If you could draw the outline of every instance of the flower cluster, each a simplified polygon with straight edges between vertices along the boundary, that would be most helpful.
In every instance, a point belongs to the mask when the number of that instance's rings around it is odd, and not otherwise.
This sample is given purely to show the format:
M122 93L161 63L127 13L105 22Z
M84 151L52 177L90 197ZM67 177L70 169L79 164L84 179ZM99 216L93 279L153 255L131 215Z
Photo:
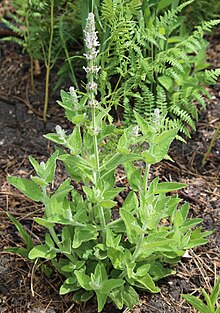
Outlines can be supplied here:
M95 64L97 55L98 55L99 50L97 48L99 45L97 34L97 32L95 29L95 20L94 15L91 11L88 16L84 32L85 39L86 53L84 54L87 60L87 67L83 67L87 75L87 78L88 82L86 85L86 89L88 93L90 99L88 103L89 107L93 109L97 109L99 107L98 102L99 101L95 100L95 96L97 93L97 84L94 80L94 77L96 77L100 69L100 67Z
M84 32L85 38L85 45L87 49L87 53L84 54L86 58L88 61L93 60L96 58L99 51L95 48L99 46L99 44L97 35L97 31L95 29L95 24L94 15L93 13L89 13L87 20L86 25ZM88 71L88 68L87 69Z

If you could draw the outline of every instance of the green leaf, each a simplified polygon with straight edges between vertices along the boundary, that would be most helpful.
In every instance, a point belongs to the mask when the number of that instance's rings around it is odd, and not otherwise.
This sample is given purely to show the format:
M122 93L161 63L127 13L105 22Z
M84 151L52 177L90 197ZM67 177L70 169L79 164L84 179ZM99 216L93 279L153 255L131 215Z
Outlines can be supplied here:
M46 245L50 248L54 248L54 242L51 237L49 233L48 232L45 236L45 241Z
M182 225L184 221L182 217L181 213L178 209L178 211L176 211L175 217L173 221L175 227L179 227L182 226Z
M105 294L107 294L108 295L111 290L122 286L123 284L124 286L125 281L121 279L110 279L108 280L104 280L102 283L102 290L101 288L100 293Z
M30 237L24 229L20 222L16 220L13 216L6 212L7 215L13 223L17 229L24 241L27 246L27 250L28 252L32 249L34 245L33 244L32 238Z
M66 227L63 227L61 237L62 237L62 241L61 242L62 246L60 248L61 253L65 253L71 255L72 249L72 235L69 227L68 226L64 226Z
M58 144L64 145L64 141L62 138L61 140L59 135L54 133L50 133L50 134L43 135L45 138L49 140Z
M30 251L28 256L30 259L43 258L47 259L48 260L52 259L56 257L56 253L54 249L51 250L47 245L37 245Z
M74 292L73 301L78 302L86 302L93 297L94 293L93 291L87 291L80 289L82 290L80 290L75 293Z
M58 198L56 199L61 200L66 197L73 188L74 187L70 185L70 178L67 178L59 187L51 197L51 199L53 199Z
M45 170L43 174L43 177L46 182L51 183L54 179L55 172L56 166L56 161L59 154L58 150L57 152L56 150L51 156L46 163L45 168Z
M100 202L100 205L104 208L109 209L115 206L117 202L116 202L112 200L104 200Z
M86 186L83 186L83 191L85 192L86 196L87 197L89 201L93 202L94 200L94 194L93 189L90 188Z
M131 243L135 243L137 241L138 237L137 229L134 230L134 226L141 230L141 228L137 223L135 217L129 212L123 208L121 208L120 211L120 215L122 218L125 224L127 233L128 239L130 242Z
M71 154L74 155L80 154L82 150L82 139L80 130L80 126L76 126L73 131L72 134L69 135L67 142L69 143L71 150Z
M161 240L157 240L157 238L154 239L156 240L151 242L147 242L147 241L148 238L146 238L140 251L140 253L141 257L145 258L150 255L156 251L165 251L172 252L173 250L172 245L176 243L176 241L171 239L161 238Z
M30 250L25 248L17 247L12 247L10 248L6 248L5 251L13 253L20 255L25 258L28 258L28 255Z
M82 179L84 181L87 177L89 181L93 181L93 177L92 172L93 174L93 168L90 163L79 156L74 156L66 154L59 156L60 161L61 160L62 160L68 173L69 173L72 178L77 180L78 181Z
M35 171L39 177L42 177L43 175L43 169L38 163L32 156L29 156L29 160L33 167L34 167Z
M184 223L181 228L182 232L184 230L188 230L188 229L193 227L199 224L203 221L201 218L195 218L191 219L187 219Z
M145 264L143 265L142 265L137 268L136 275L140 277L144 276L146 276L144 275L148 273L151 266L150 264Z
M47 227L45 228L50 228L54 226L54 222L51 222L46 219L42 218L35 217L33 218L35 222L42 226Z
M172 4L173 0L160 0L157 6L158 9L161 10L167 7L171 4Z
M86 290L92 290L91 285L90 287L91 278L89 276L82 272L77 270L76 269L74 273L76 276L77 280L80 285L80 286Z
M107 279L108 277L108 275L104 264L102 263L98 263L96 266L94 274L94 278L96 282L97 280L99 283Z
M132 188L132 189L136 191L141 190L142 186L142 180L141 176L142 174L142 170L140 167L139 169L134 166L132 161L128 162L124 162L124 164L123 164L125 169L128 181Z
M33 200L37 202L41 201L42 199L42 194L41 190L35 182L22 178L17 177L13 176L9 176L8 179L8 180L13 186L17 188L28 197Z
M101 312L103 309L105 305L107 299L107 295L105 294L101 294L101 293L96 291L97 300L98 304L98 312Z
M45 180L40 178L37 176L33 176L32 175L31 180L42 188L49 186L48 185L48 184Z
M210 298L211 302L213 305L214 306L218 299L218 298L220 291L220 277L218 277L217 281L216 281L211 293Z
M123 269L124 267L124 259L125 257L124 252L122 247L117 248L111 247L107 249L107 254L110 259L112 264L115 269Z
M151 127L147 121L143 119L143 118L140 114L135 111L134 110L134 115L138 125L140 127L141 131L145 137L146 137L148 141L151 141L156 131Z
M170 91L172 88L174 84L172 79L168 76L162 76L158 77L158 80L163 87L168 91Z
M185 202L181 207L180 211L183 219L183 221L185 221L188 215L189 211L189 203L187 202Z
M96 239L98 235L98 233L96 230L95 226L89 225L84 226L86 227L77 227L75 228L75 232L72 247L75 249L79 247L84 242L85 242Z
M162 147L164 143L169 143L169 144L174 140L178 130L176 129L169 129L171 130L166 130L164 131L155 138L154 141L155 144L161 144Z
M202 300L199 299L194 296L190 295L183 294L182 297L189 303L194 307L201 313L210 313L209 309L207 307L202 301Z
M215 310L215 305L212 305L210 298L207 292L202 288L201 291L205 299L208 309L212 312L216 311Z
M179 190L179 189L187 187L187 184L174 182L160 182L162 183L158 183L158 184L155 190L154 189L154 194L168 193L169 192Z
M135 281L136 281L140 284L137 285L140 286L140 287L145 289L145 288L151 292L154 293L156 293L160 291L160 288L156 287L151 277L148 273L145 273L145 276L141 277L139 277L135 275L134 277Z
M157 159L153 154L146 150L147 151L143 151L142 154L143 157L145 162L148 164L153 164L157 163Z
M155 138L151 144L151 148L152 150L151 152L155 157L157 161L158 162L159 162L164 159L167 155L169 148L171 144L175 138L177 134L177 129L170 129L172 130L167 130L165 131Z
M78 284L77 285L77 281L76 277L72 277L67 279L66 279L63 284L60 288L60 292L59 290L60 295L64 295L71 292L78 290L80 288Z
M109 296L111 299L120 310L122 309L124 305L131 310L132 309L134 305L138 305L139 303L139 299L138 295L134 289L134 288L128 285L128 284L126 285L121 287L113 290L110 292Z
M129 212L133 212L134 211L139 207L139 203L136 193L133 191L131 191L126 198L123 204L123 207L122 208Z

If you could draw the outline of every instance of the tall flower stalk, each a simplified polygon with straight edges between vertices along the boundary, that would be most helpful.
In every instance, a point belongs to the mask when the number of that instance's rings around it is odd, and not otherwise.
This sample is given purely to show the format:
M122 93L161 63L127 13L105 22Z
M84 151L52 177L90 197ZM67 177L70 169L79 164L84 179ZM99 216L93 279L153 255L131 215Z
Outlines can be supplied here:
M98 142L97 137L100 131L99 127L97 126L96 119L96 112L99 107L99 103L96 99L97 91L97 83L94 81L97 75L100 68L97 65L97 56L99 51L97 47L99 46L98 38L97 36L97 32L95 28L95 24L94 13L89 13L84 31L84 38L86 51L85 56L87 60L87 67L83 67L87 75L87 83L86 88L88 96L88 105L91 109L92 121L92 131L94 152L95 162L94 183L97 184L100 178L100 164L99 157ZM103 242L105 243L106 231L106 223L103 208L99 205L98 209L102 231Z
M96 124L96 111L98 107L98 102L96 99L97 89L97 85L95 81L95 77L98 73L99 69L96 65L96 59L98 52L97 48L99 45L97 34L95 27L94 13L89 13L86 24L84 32L85 40L86 53L84 54L87 60L87 67L83 67L87 74L87 83L86 87L88 96L89 97L88 104L91 109L92 113L92 129L94 146L95 160L96 169L95 176L95 182L97 182L99 175L99 157L97 139L98 134L100 130L99 129Z

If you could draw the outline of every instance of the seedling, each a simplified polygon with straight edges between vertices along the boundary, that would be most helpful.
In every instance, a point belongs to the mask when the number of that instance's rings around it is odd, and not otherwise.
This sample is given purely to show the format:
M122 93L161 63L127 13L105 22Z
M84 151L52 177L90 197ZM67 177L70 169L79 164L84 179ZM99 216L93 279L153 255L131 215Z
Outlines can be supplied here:
M202 288L201 291L204 297L205 301L203 301L197 297L196 297L192 295L187 295L185 294L181 296L190 304L194 307L201 313L218 313L220 312L220 308L218 304L218 299L220 291L220 277L219 277L216 282L214 286L210 295Z

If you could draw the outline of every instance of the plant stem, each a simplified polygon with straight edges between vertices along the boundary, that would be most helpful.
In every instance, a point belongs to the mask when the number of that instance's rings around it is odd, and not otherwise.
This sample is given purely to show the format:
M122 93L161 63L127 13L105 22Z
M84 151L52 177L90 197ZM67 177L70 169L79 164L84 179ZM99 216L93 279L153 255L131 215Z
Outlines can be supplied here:
M106 223L105 219L104 212L103 208L100 205L98 208L99 215L101 226L102 232L103 242L104 246L106 242Z
M55 231L53 227L50 227L49 229L51 237L52 237L58 248L62 251L62 245L59 240ZM75 264L75 260L73 256L70 254L64 253L64 254L69 260Z
M151 164L146 163L146 166L143 181L143 198L142 205L145 206L146 206L145 199L147 195L148 187L148 180ZM140 236L134 252L133 257L134 262L137 258L139 254L140 249L142 246L145 234L143 232ZM143 224L143 225L142 229L144 230L146 229L146 225Z
M51 66L51 62L52 46L53 41L54 25L54 0L51 0L51 4L50 19L50 37L48 50L48 54L47 61L45 58L46 73L45 88L45 92L44 109L43 116L43 120L45 123L47 119L46 115L47 115L48 102L49 96L49 83Z
M202 160L202 163L203 167L206 162L208 156L212 148L217 137L217 135L220 129L220 124L219 122L218 126L215 131L209 146Z
M148 186L148 179L151 165L146 163L146 167L143 180L143 191L145 197L147 192Z
M30 56L31 67L30 70L31 74L30 72L31 78L31 87L32 93L33 95L35 91L34 80L34 61L32 56Z

